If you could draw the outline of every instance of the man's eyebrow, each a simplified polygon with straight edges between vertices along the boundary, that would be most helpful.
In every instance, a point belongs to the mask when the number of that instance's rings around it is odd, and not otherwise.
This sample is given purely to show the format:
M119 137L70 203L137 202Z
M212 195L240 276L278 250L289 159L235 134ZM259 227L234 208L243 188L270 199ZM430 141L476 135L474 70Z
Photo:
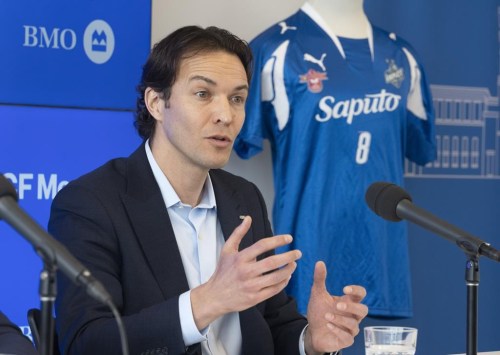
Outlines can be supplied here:
M213 80L212 79L202 75L196 75L190 78L189 77L189 81L196 81L198 80L203 81L213 86L217 85L217 83ZM239 91L244 90L249 91L249 87L246 83L235 88L234 91Z
M189 81L193 81L200 80L205 82L211 85L216 85L217 83L213 80L207 77L200 75L195 75L189 79Z
M249 86L245 84L246 85L241 85L235 88L235 91L239 91L244 90L249 91Z

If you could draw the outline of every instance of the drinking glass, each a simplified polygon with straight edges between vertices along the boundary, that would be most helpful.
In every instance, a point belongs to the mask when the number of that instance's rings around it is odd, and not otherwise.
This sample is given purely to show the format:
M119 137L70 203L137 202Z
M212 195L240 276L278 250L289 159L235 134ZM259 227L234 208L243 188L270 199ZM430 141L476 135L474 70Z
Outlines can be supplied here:
M372 326L364 328L365 346L366 355L414 355L416 351L417 335L418 330L415 328L395 326Z

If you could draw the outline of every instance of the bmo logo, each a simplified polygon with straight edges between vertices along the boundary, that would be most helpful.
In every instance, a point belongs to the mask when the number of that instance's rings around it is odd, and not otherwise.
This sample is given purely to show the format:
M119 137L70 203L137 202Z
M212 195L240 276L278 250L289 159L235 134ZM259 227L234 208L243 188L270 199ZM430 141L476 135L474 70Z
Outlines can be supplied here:
M76 33L71 29L65 29L55 28L48 30L44 27L37 27L28 25L24 25L24 41L23 46L28 47L33 47L57 49L71 50L75 48L77 41Z
M79 36L76 31L70 28L49 28L41 26L23 25L24 31L24 38L23 47L40 48L70 51L74 50L79 45ZM107 22L98 19L91 22L86 28L81 37L84 51L88 58L95 64L102 64L107 62L113 55L115 44L115 40L113 30Z
M113 32L109 24L102 20L95 20L89 24L85 30L83 40L85 53L91 61L97 64L102 64L108 61L111 57L114 51L115 40Z

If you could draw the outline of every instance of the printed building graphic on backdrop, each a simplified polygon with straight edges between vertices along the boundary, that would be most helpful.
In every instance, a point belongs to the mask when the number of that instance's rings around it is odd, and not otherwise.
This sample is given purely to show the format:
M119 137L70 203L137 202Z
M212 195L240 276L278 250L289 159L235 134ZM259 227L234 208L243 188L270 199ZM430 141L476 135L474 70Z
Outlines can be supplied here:
M431 85L435 112L437 159L423 167L406 160L405 165L405 178L421 178L500 179L500 72L497 78L497 96L492 96L488 88ZM498 10L500 28L500 6Z

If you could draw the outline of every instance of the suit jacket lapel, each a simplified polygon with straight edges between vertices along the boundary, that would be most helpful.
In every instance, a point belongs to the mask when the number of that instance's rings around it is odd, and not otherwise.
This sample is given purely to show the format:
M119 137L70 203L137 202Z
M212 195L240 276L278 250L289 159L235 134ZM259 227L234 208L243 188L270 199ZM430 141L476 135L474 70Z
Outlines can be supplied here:
M213 186L217 204L217 211L218 219L221 225L225 240L230 236L236 227L240 225L242 221L241 216L251 215L243 201L236 187L217 170L212 170L210 174ZM252 245L252 228L247 234L243 239L240 245L240 250Z
M252 215L244 201L236 186L233 185L234 179L227 179L225 174L213 169L210 173L217 202L218 218L226 240L241 222L240 216ZM242 354L274 354L273 341L268 330L268 326L260 312L263 312L263 303L238 313L240 318L240 327L242 335ZM239 249L241 250L253 244L256 239L251 227L246 236L243 238Z
M130 221L139 241L146 259L157 281L165 299L183 293L189 289L187 280L173 230L164 201L147 159L144 144L128 158L127 171L128 185L126 193L123 197L123 201L129 215Z

